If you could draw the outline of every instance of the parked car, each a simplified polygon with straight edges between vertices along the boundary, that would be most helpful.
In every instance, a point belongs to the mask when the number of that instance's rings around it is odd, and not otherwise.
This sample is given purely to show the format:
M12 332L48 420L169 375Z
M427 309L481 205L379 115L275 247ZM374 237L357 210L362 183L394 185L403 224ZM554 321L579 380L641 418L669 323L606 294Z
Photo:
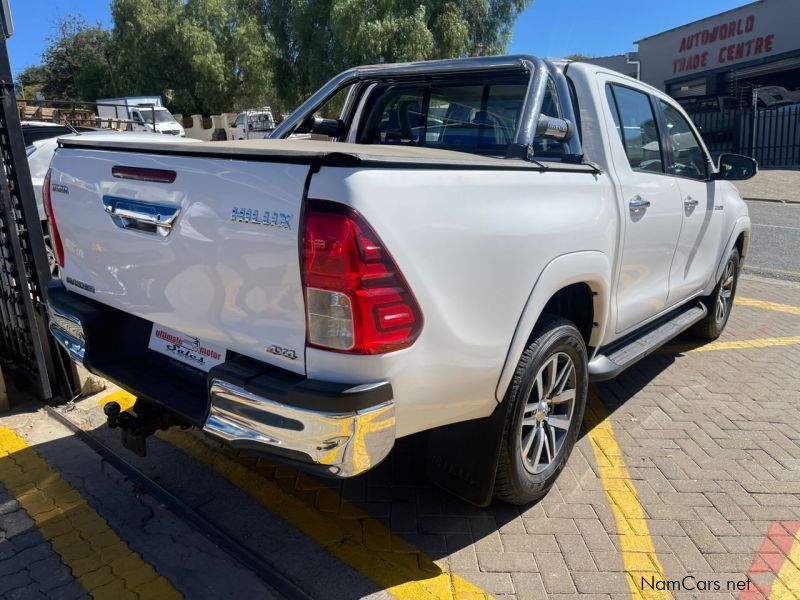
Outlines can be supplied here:
M198 144L129 142L84 136L61 140L46 186L62 275L48 290L51 332L76 360L138 396L132 414L108 404L109 425L121 428L125 445L144 454L146 435L173 424L192 425L228 444L330 476L349 477L369 470L386 458L397 438L427 431L429 471L439 485L480 506L497 499L522 505L545 494L565 464L580 430L589 382L610 379L686 329L707 340L718 337L727 323L751 232L747 208L730 180L752 177L757 164L745 156L723 155L716 167L687 115L669 96L641 82L595 65L510 56L357 67L334 78L277 127L270 140ZM327 101L348 92L339 118L319 118ZM329 137L335 142L284 139L304 132Z
M249 139L267 139L275 128L275 121L270 107L263 107L263 108L247 110L239 113L231 127L232 139L236 140Z

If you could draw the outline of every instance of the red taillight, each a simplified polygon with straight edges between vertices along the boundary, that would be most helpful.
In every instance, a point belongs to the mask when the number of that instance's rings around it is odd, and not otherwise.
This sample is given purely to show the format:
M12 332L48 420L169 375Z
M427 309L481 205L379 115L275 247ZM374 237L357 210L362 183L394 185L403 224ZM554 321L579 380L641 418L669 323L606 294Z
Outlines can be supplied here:
M43 182L42 195L44 208L46 213L49 233L51 242L51 246L54 252L56 263L63 268L65 261L63 246L62 242L53 211L51 195L51 177L52 169L48 169Z
M423 324L421 311L402 274L379 238L362 217L349 207L333 202L309 200L304 221L304 279L308 325L308 342L310 346L358 354L378 354L408 347L417 339Z

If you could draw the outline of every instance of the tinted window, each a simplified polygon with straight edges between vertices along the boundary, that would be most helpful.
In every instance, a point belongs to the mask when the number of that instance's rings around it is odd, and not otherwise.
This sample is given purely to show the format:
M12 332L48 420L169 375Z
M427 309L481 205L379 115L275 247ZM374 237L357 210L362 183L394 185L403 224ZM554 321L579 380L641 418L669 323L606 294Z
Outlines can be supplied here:
M707 179L707 165L704 153L697 138L686 119L673 107L664 102L660 101L667 130L667 135L672 150L673 160L668 172L674 175L695 179L703 180Z
M235 127L239 127L243 126L244 122L244 115L240 114L235 120L233 126Z
M365 110L366 118L358 137L358 143L423 146L502 156L513 141L527 88L527 77L518 77L494 82L454 85L427 84L399 85L381 85L375 88Z
M653 172L663 172L662 150L654 112L647 94L626 87L613 85L607 87L607 95L612 113L618 112L614 116L615 124L624 146L628 160L632 169L636 171Z

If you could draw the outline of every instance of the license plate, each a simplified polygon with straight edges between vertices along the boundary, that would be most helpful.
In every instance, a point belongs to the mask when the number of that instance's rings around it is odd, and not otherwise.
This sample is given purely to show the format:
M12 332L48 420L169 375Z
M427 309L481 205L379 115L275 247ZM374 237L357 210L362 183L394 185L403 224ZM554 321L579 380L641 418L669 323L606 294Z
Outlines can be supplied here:
M150 349L208 373L212 367L225 362L226 349L219 345L205 342L196 337L169 328L154 324L152 328L149 344Z

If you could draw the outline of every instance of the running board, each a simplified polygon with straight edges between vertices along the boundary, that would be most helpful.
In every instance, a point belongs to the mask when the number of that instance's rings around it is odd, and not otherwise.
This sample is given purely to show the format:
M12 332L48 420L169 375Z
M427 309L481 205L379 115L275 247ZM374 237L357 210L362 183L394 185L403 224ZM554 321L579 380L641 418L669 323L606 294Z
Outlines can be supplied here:
M701 302L697 302L675 312L665 320L661 320L650 326L645 328L633 338L628 337L601 350L589 363L588 368L590 382L604 381L615 377L625 369L646 356L705 317L707 313L707 307Z

